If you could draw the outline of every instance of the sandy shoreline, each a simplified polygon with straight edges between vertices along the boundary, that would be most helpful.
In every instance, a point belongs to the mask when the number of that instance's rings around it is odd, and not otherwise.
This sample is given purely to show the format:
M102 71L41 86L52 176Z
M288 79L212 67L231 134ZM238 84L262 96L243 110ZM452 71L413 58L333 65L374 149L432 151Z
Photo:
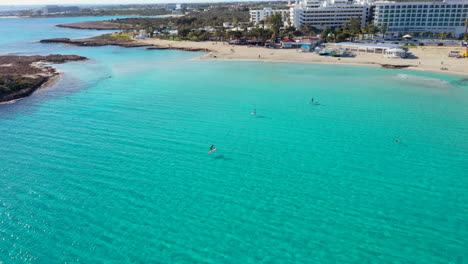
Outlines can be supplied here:
M209 49L211 53L195 59L198 60L223 60L246 61L280 62L297 63L327 64L338 65L353 65L381 67L382 64L397 65L409 65L408 69L423 71L468 76L468 58L460 59L454 58L450 58L446 55L453 50L464 52L466 48L460 47L422 47L412 48L408 51L416 58L406 59L395 59L385 58L382 54L357 53L355 57L348 57L340 58L320 56L314 53L299 52L295 49L270 49L262 47L235 46L229 45L225 42L204 42L182 41L173 41L157 39L144 39L135 41L156 46L163 48L192 48ZM440 69L445 67L447 70Z

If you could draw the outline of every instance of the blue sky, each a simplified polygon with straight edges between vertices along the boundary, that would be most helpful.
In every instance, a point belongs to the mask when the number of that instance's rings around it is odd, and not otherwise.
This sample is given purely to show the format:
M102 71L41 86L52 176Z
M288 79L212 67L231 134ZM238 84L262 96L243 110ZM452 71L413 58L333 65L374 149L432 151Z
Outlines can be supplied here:
M0 0L0 5L36 5L59 4L146 4L152 4L174 2L183 2L187 3L194 2L210 2L210 0L151 0L65 0L67 1L61 0Z

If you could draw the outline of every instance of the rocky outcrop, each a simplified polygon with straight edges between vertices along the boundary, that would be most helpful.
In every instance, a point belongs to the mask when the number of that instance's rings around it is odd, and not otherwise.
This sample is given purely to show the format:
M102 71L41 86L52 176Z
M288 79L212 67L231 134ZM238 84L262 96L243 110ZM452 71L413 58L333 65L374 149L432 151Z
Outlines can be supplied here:
M147 48L147 49L152 50L163 50L167 49L178 50L188 51L197 52L213 52L212 50L204 48L193 48L185 47L181 47L163 46L165 47L159 46L152 46Z
M391 69L399 69L411 67L413 65L402 65L386 64L380 64L381 67Z
M212 50L204 48L177 47L169 46L157 46L150 44L143 43L130 39L120 39L111 37L108 35L103 35L91 38L83 39L78 39L74 40L67 38L60 38L40 40L41 43L60 43L79 46L102 46L111 45L124 47L128 48L133 47L146 47L151 50L162 50L167 49L188 51L199 52L212 52Z
M83 29L102 30L118 30L120 29L120 25L118 23L114 23L109 21L86 21L84 22L55 25L58 27L68 28L79 29Z
M111 45L125 47L129 48L132 47L147 47L152 45L140 43L130 39L121 39L109 37L105 35L96 37L83 39L77 39L73 40L68 38L62 38L46 39L39 41L42 43L60 43L78 46L102 46Z
M47 66L45 66L41 63L63 63L69 61L78 61L85 60L88 58L75 55L49 55L47 56L0 56L0 102L6 102L22 98L28 96L47 82L51 78L58 74L54 68Z

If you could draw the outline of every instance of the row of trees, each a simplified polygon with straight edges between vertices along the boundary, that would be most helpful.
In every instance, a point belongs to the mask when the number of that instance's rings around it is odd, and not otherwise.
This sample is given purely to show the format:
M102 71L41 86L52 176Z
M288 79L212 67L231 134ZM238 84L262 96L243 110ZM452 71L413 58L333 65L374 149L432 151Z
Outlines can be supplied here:
M352 18L349 22L344 23L343 27L339 28L335 28L325 27L321 34L321 38L326 41L341 42L350 39L353 41L357 38L361 37L362 38L367 34L374 38L376 34L380 32L384 35L387 31L387 27L384 25L383 27L379 28L373 24L368 24L361 28L361 20Z
M246 17L245 10L237 11L233 12L223 8L219 8L190 16L162 18L132 18L115 21L120 24L123 30L136 29L145 29L148 34L152 37L155 30L162 30L163 34L168 32L163 29L173 28L178 29L179 39L200 41L212 39L217 39L222 40L232 38L253 38L276 41L279 38L291 38L303 36L313 36L320 34L322 40L330 42L342 42L348 40L354 41L367 35L373 38L379 33L383 35L387 34L388 29L386 24L380 27L370 23L362 27L360 19L354 18L347 22L341 27L332 28L326 26L322 31L310 25L302 25L297 28L291 26L285 27L280 13L268 17L256 27L252 27L250 31L247 30L247 26L254 26L244 22L242 28L237 28L237 30L227 30L221 26L226 19L220 19L226 17L235 24L239 21L245 21ZM453 33L440 32L441 33L426 32L421 33L409 33L413 36L426 37L438 37L444 39L455 36ZM211 32L195 29L205 26L217 27L216 31Z

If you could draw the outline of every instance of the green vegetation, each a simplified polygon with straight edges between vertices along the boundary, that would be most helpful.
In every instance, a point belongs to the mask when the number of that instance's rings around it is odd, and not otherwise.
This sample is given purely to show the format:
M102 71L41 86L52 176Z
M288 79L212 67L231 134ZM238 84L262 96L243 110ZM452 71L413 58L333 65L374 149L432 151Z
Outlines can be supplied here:
M121 16L130 15L151 16L164 15L171 14L171 11L161 7L147 6L139 7L117 8L102 8L96 9L86 8L80 9L79 13L74 15L83 16Z
M170 37L168 30L173 29L177 29L179 33L176 39L181 40L186 40L199 41L208 40L212 38L223 39L227 37L232 37L233 33L226 32L222 27L224 22L240 23L238 22L248 23L249 19L248 7L241 7L234 9L222 6L209 9L208 11L202 12L193 12L188 15L180 17L145 18L131 18L110 20L111 22L120 24L120 28L125 32L128 32L132 29L144 29L152 38L154 30L162 33L160 37L174 39L171 35ZM205 27L217 27L216 32L208 32L203 29ZM239 33L234 33L235 35Z
M322 31L321 36L322 40L330 42L341 42L345 41L349 39L353 41L357 38L363 38L366 34L371 35L373 39L379 31L378 27L371 23L366 25L365 27L361 28L361 23L359 19L352 18L349 22L344 23L343 27L331 29L332 28L327 27ZM380 31L385 32L387 28L383 27Z
M117 33L114 33L101 35L100 37L106 39L119 39L128 40L132 39L132 34L127 32L121 32Z
M151 27L156 29L163 27L172 26L182 28L194 28L208 26L222 26L224 22L245 22L249 21L249 15L248 8L244 8L233 10L226 7L217 7L204 12L193 12L188 15L181 17L144 18L132 18L111 20L111 22L122 24L123 27L127 26L134 27Z

